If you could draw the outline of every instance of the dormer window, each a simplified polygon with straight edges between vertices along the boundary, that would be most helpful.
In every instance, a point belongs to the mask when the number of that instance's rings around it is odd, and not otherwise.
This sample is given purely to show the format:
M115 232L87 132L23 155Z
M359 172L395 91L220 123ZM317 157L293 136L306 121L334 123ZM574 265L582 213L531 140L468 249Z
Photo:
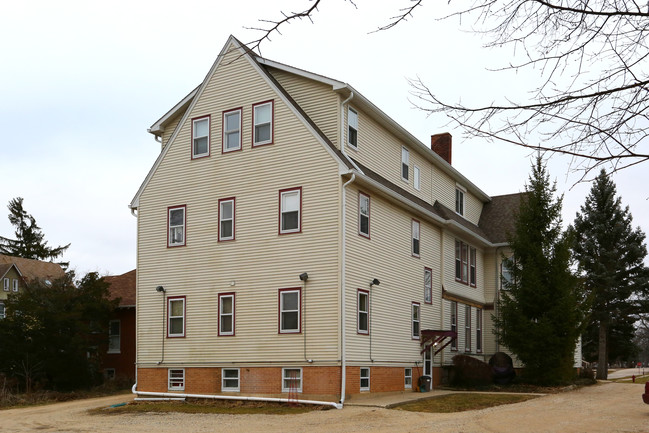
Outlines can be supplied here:
M456 188L455 206L455 210L457 214L464 216L465 193L464 189L463 189L458 186Z
M209 141L210 119L209 115L204 117L198 118L192 120L192 159L209 156Z
M358 148L358 115L356 111L349 107L348 112L348 144L354 148Z

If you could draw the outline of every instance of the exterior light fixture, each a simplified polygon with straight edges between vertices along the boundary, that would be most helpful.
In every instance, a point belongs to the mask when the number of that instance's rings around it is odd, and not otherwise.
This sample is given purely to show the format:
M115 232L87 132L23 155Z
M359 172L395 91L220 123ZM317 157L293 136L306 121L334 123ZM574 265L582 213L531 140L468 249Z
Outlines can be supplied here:
M166 291L164 287L160 285L156 287L156 292L163 293Z
M308 279L308 274L309 273L305 272L299 275L299 279L304 282L306 282Z
M370 284L370 287L377 285L376 286L380 285L380 281L378 279L374 278Z

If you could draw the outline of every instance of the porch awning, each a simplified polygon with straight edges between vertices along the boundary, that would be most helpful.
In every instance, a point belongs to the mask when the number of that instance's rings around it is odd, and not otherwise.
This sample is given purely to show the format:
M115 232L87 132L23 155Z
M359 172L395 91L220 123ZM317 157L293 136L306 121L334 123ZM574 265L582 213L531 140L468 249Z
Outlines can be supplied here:
M432 346L436 348L434 355L436 355L454 340L457 339L457 332L448 330L421 330L421 341L420 343L422 348L420 353L423 354Z

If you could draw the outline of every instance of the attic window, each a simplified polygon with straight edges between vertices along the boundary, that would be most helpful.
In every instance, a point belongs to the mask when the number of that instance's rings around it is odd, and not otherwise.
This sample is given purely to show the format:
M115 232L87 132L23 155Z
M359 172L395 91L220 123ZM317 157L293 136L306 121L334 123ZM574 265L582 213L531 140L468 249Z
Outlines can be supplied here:
M356 111L349 107L348 112L348 144L356 149L358 146L357 140L358 138L358 115Z
M456 213L464 217L465 193L464 189L458 186L456 188L455 209Z
M272 144L273 140L273 101L270 101L253 106L253 146L258 146L268 144Z
M210 119L209 115L201 118L192 119L192 159L209 156L209 139Z
M222 153L236 151L241 149L241 109L236 109L223 113L223 146Z
M401 177L406 183L409 179L409 152L407 148L403 147L402 148L401 169Z

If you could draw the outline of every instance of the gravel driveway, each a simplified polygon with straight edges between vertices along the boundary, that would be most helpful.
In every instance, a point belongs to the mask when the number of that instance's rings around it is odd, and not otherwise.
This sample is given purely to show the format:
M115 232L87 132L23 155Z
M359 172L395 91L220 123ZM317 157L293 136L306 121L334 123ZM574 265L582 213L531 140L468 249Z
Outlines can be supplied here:
M153 432L157 433L172 432L314 432L405 432L466 433L481 432L515 433L542 432L581 433L649 432L649 406L642 403L643 386L635 384L606 383L574 391L545 396L526 402L489 409L451 414L434 414L416 413L373 407L346 407L342 410L319 411L296 415L131 414L127 415L88 415L85 410L131 400L132 396L115 396L36 407L0 411L0 432L26 432L30 431L53 432Z

